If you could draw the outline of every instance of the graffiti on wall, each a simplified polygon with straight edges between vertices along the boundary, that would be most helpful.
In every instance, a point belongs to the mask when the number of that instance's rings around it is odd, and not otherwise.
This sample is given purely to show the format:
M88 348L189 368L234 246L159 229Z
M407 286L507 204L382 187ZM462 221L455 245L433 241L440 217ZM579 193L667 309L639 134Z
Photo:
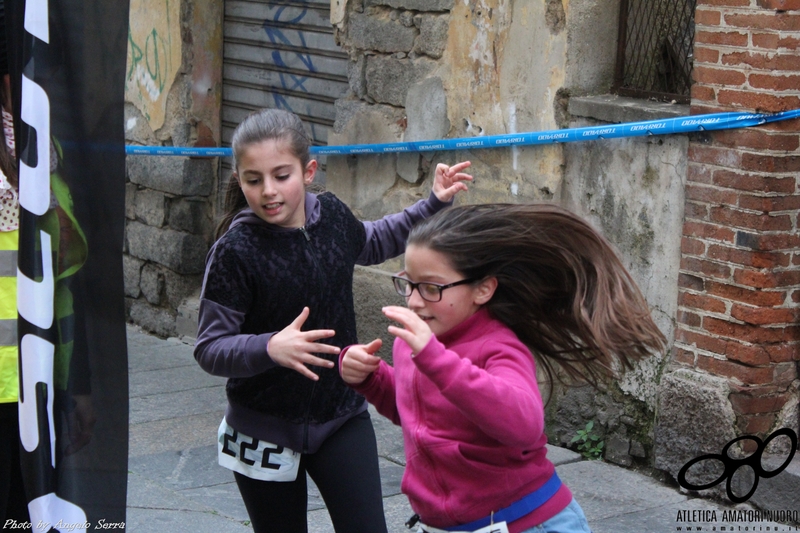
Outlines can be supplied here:
M308 9L304 7L297 12L297 9L287 11L288 6L271 2L269 10L276 9L271 17L265 20L262 26L268 38L272 44L309 50L303 30L299 29L291 29L282 25L289 24L293 25L301 23L308 13ZM317 71L314 65L312 55L306 51L291 51L276 49L271 54L273 63L276 67L288 70L278 72L281 88L285 91L296 91L310 93L305 84L310 77L291 73L289 69L296 71L301 70L307 71L312 73ZM292 106L285 96L286 93L272 92L274 107L287 110L302 115L313 116L309 103L305 103L305 109L297 109L297 105ZM315 138L314 123L310 124L312 138Z
M167 97L181 63L180 6L179 0L130 0L130 8L128 46L126 77L126 100L134 104L143 114L154 131L159 129L164 124Z

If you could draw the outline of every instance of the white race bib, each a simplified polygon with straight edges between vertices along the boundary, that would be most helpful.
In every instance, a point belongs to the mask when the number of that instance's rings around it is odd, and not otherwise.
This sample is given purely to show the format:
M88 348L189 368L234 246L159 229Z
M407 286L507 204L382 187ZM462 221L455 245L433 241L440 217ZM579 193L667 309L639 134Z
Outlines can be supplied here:
M253 479L268 481L288 482L294 481L297 477L301 455L287 448L246 436L229 426L224 417L218 429L218 462L222 466Z
M506 521L504 521L489 525L477 530L466 532L468 531L453 531L443 530L420 524L416 533L495 533L509 533Z

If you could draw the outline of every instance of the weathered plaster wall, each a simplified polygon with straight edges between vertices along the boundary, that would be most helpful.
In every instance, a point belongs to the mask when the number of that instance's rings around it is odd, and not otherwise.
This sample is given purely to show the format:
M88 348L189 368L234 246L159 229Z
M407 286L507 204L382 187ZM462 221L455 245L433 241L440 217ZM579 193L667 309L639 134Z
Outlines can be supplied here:
M441 0L429 2L410 0L337 0L332 20L337 24L337 40L350 56L350 94L337 102L337 120L330 144L371 143L469 137L592 125L598 122L569 115L569 97L608 93L613 77L616 48L618 1L582 0ZM671 341L676 304L687 143L685 136L651 139L419 154L328 157L327 187L349 204L360 216L370 219L394 212L429 193L434 164L470 159L475 181L458 203L556 201L587 218L615 244L649 301L658 324ZM652 434L658 382L663 364L660 353L645 362L602 395L585 389L555 390L547 418L551 441L566 443L591 419L608 444L607 458L623 464L652 464ZM356 293L362 339L383 336L387 347L391 345L379 309L388 296L380 290L381 276L374 270L357 271ZM386 271L398 270L402 262L396 259L378 267Z
M131 0L130 9L128 49L128 59L126 85L126 99L134 104L144 116L153 130L159 129L164 123L168 96L182 62L182 55L180 17L180 0L157 2L153 0Z
M677 310L677 279L680 262L680 233L682 225L688 139L684 136L660 136L565 144L566 169L561 204L587 219L611 241L650 305L654 319L671 344L674 334L674 320ZM605 393L600 394L584 389L562 390L549 410L548 431L550 439L567 445L577 429L591 420L595 421L595 432L605 436L607 459L623 464L643 463L652 464L653 430L660 378L665 364L665 354L656 354L640 363ZM581 119L571 122L572 127L595 126L598 122ZM585 401L588 393L593 401Z
M219 110L221 99L222 33L222 0L133 0L131 4L125 116L126 143L153 146L217 146L220 142ZM127 311L132 321L160 335L174 335L178 307L184 299L198 289L212 224L212 197L216 181L216 160L184 157L128 156L127 163L126 208L127 225L123 259Z

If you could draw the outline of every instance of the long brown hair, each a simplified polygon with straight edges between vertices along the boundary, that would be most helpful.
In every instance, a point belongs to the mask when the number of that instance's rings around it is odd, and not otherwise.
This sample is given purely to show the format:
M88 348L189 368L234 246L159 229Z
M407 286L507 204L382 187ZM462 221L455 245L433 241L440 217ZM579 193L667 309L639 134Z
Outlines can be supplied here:
M550 204L485 204L449 208L415 226L409 235L408 244L427 247L448 257L452 267L466 278L484 279L492 276L497 278L498 286L492 298L486 305L491 315L504 323L528 346L551 381L555 377L562 382L586 382L595 386L617 375L617 369L630 369L635 361L663 349L667 340L652 320L647 303L630 275L607 240L582 219L563 208ZM569 377L566 381L556 369L556 365Z
M247 202L236 177L238 169L238 163L243 153L250 145L267 140L274 140L284 142L292 154L297 157L304 170L310 160L309 148L311 141L299 117L291 112L275 108L268 108L251 113L239 124L232 134L231 143L234 171L229 179L226 190L224 204L224 214L215 231L215 239L219 238L227 231L233 219L243 208L247 207Z

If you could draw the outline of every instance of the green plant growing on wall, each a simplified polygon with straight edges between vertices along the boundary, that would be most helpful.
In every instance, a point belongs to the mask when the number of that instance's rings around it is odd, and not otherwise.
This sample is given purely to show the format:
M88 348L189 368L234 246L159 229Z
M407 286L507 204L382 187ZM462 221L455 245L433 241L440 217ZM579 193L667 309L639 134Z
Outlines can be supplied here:
M603 453L604 443L598 434L592 432L594 421L589 421L584 428L577 431L575 436L571 439L570 444L578 443L577 449L585 459L596 460L601 458Z

